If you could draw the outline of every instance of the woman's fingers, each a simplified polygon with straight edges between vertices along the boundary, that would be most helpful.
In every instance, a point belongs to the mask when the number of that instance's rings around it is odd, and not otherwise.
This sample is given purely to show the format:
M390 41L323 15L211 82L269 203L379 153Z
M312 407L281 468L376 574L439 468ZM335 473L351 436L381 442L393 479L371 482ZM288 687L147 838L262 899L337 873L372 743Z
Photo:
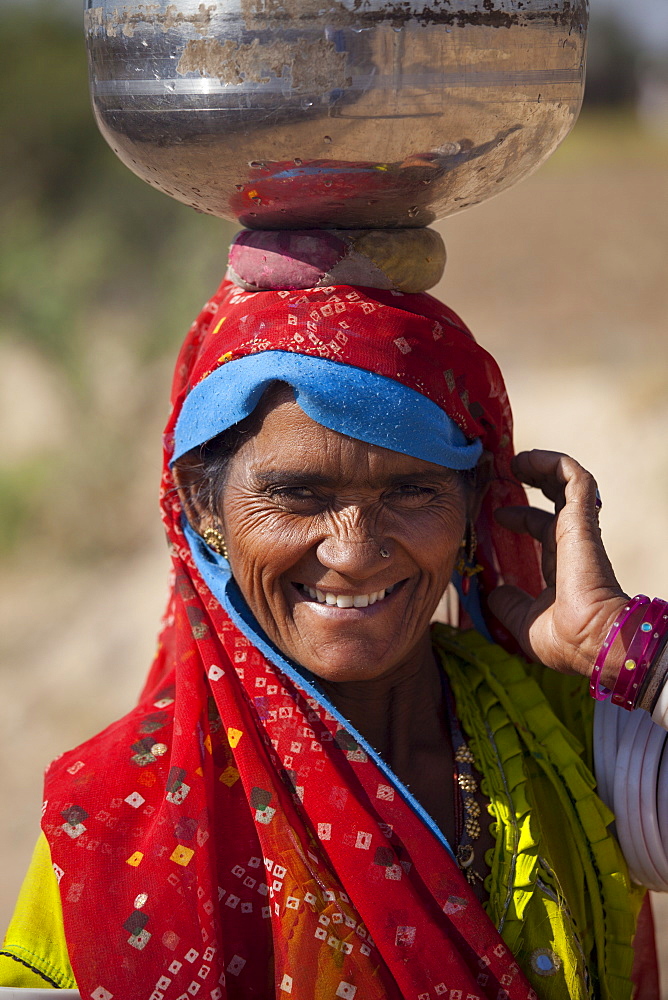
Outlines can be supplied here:
M551 500L556 503L563 496L564 480L563 474L560 470L561 459L568 457L561 453L535 449L518 453L512 461L512 470L516 477L525 484L539 489Z
M566 478L564 489L565 503L557 518L555 525L555 540L558 554L557 571L564 586L580 588L584 592L592 593L598 588L619 590L617 580L602 541L599 523L599 511L597 507L597 487L595 479L572 459L564 457L561 464L562 471Z
M528 485L541 489L544 495L555 503L556 514L560 514L567 505L571 504L571 514L579 514L582 520L582 526L597 527L599 507L597 485L593 476L577 462L569 456L562 453L542 450L534 450L529 452L521 452L513 460L513 470L518 479Z
M606 608L623 596L603 545L599 526L596 482L589 472L568 456L560 453L536 450L520 453L514 461L513 471L520 480L539 489L555 503L555 515L533 508L506 508L495 513L497 520L508 529L530 535L541 543L543 572L547 587L534 603L522 592L512 588L500 588L490 600L490 607L526 650L532 650L541 661L557 669L575 670L587 674L607 628L602 630L598 619L609 618Z
M499 621L513 636L530 658L534 658L534 654L529 641L529 628L535 603L529 594L517 587L506 585L498 588L488 595L488 604L492 613Z
M517 533L530 535L541 544L541 565L543 576L548 586L554 586L556 571L555 516L539 508L521 507L505 507L495 512L495 518L504 527Z
M507 506L495 511L494 517L502 526L519 534L529 534L542 544L547 532L554 522L554 515L542 509L524 506Z
M562 453L538 450L520 453L513 462L513 471L523 481L540 489L555 502L557 514L554 529L557 556L555 570L569 588L589 590L599 587L619 587L602 542L598 523L597 484L593 476L573 459Z
M595 506L596 484L592 476L576 461L564 453L535 449L531 451L519 453L514 459L512 465L514 474L525 484L538 488L560 508L565 501L565 492L568 485L575 483L591 492Z

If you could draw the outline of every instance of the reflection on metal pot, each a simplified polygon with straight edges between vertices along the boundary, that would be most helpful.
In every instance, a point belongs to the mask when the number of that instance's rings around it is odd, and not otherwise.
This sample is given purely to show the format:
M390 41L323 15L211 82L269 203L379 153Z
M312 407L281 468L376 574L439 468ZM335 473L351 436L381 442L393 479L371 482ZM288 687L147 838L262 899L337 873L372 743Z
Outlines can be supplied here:
M401 4L378 0L183 0L149 3L87 0L86 23L93 105L101 132L125 164L150 184L201 211L262 228L422 226L484 200L517 182L544 162L575 123L582 99L587 18L586 0L492 0L483 7L473 0L415 0Z

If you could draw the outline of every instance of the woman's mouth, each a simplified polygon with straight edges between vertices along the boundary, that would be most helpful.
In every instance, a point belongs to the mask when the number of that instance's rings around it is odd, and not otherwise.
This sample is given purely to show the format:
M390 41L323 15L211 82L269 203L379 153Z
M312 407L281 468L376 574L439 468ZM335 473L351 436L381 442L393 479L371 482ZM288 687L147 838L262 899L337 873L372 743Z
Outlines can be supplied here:
M365 608L383 600L406 581L401 581L382 590L361 594L340 594L335 592L325 591L299 583L294 584L302 596L320 604L325 604L332 607L345 608Z

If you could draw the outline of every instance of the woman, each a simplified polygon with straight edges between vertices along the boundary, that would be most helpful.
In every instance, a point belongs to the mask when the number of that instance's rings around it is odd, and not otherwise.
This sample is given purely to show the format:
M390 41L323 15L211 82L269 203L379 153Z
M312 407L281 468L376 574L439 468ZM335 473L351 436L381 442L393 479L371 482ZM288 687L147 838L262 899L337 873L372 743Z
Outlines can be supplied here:
M626 604L600 543L595 482L571 459L545 452L513 457L510 409L500 372L456 316L429 296L339 287L308 291L247 294L225 282L191 330L177 362L172 415L166 432L162 510L174 562L173 588L157 656L137 708L97 737L54 762L47 775L42 840L1 958L2 983L72 987L93 1000L202 997L395 998L630 998L634 935L643 892L632 884L591 773L592 707L585 690L601 646ZM456 581L467 631L428 625L450 580ZM557 503L557 522L529 509L516 476L541 488ZM614 685L624 657L625 638L610 648L601 681ZM511 634L550 671L511 655ZM544 593L533 535L543 538Z

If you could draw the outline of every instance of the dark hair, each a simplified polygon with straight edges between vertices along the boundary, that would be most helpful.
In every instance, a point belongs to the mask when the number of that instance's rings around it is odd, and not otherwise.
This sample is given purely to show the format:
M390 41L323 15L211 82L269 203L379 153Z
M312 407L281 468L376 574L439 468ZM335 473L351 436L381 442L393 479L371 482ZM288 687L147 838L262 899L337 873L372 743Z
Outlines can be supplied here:
M221 433L205 443L190 450L176 460L173 465L182 472L187 474L192 486L192 501L195 507L208 510L213 516L218 512L222 493L230 460L255 429L251 425L254 413L244 420Z
M292 387L281 381L273 381L264 391L253 411L245 418L203 444L192 449L175 461L174 466L186 475L190 482L192 489L191 501L193 506L208 510L211 515L217 515L230 461L242 444L258 430L267 411L277 402L287 396L294 396Z

